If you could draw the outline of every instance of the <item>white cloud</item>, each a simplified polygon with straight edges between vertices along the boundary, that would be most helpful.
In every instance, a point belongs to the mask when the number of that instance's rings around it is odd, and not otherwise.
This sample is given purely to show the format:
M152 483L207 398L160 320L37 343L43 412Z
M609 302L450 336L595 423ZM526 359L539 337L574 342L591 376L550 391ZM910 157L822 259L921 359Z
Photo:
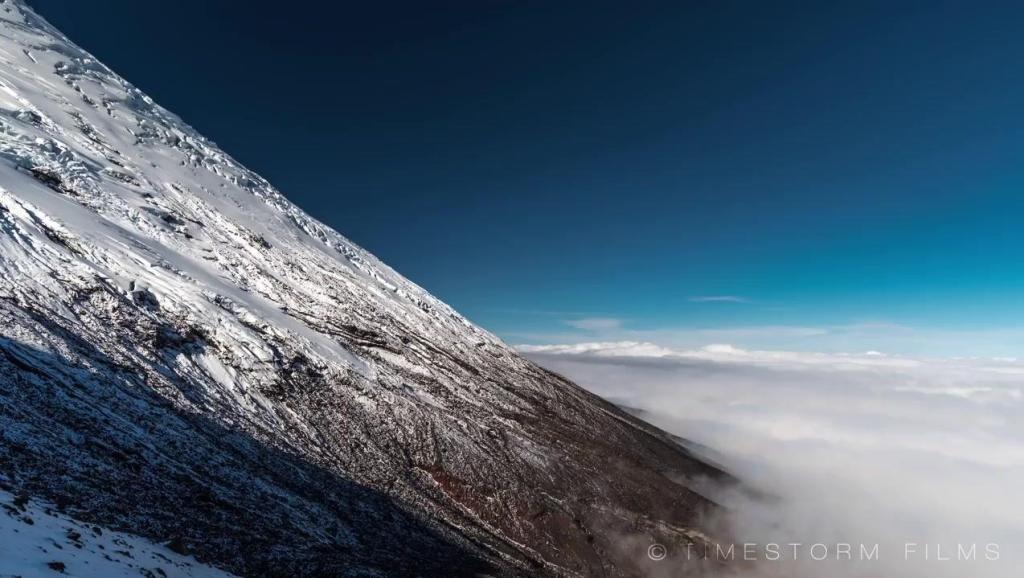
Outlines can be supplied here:
M1017 576L1024 559L1024 426L1024 362L1011 359L932 359L886 355L875 351L853 354L750 350L724 345L677 349L642 341L523 347L523 352L535 361L624 406L633 408L658 426L716 451L715 457L748 482L782 499L777 501L756 501L734 495L719 496L732 505L740 538L760 542L879 543L882 554L877 562L816 562L804 559L768 569L793 578L961 578L997 578ZM936 561L935 544L944 544L944 557L959 544L999 544L1000 561ZM919 552L905 559L905 543L917 543ZM924 544L930 544L930 560L923 560Z
M625 356L657 357L673 355L675 353L670 349L661 347L650 343L630 342L593 342L567 345L521 345L516 347L522 352L530 354L592 354L596 356Z
M834 352L866 352L870 351L919 356L977 356L1014 358L1020 356L1024 339L1024 327L980 329L950 329L926 328L879 322L813 326L795 325L765 325L726 327L673 327L657 329L639 329L624 327L620 321L618 326L607 324L597 336L585 332L531 333L506 334L519 342L546 343L570 343L593 340L650 342L674 348L695 349L709 343L730 343L742 349Z
M713 295L709 296L693 296L688 300L692 302L703 303L713 303L717 302L722 303L748 303L751 301L744 297L729 295Z
M608 331L617 330L622 327L622 320L615 318L597 317L584 318L565 321L566 324L572 327L586 331Z

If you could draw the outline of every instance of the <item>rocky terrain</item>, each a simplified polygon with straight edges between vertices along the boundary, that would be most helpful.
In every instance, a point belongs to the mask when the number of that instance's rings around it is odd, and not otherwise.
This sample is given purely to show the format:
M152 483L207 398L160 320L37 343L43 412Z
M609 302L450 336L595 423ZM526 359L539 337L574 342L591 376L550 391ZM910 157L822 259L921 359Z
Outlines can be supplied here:
M285 199L279 192L78 47L19 1L0 2L0 478L11 493L48 501L80 521L138 535L240 576L638 576L646 570L648 544L702 542L701 514L714 505L693 490L700 482L729 477L695 457L672 438L531 362Z

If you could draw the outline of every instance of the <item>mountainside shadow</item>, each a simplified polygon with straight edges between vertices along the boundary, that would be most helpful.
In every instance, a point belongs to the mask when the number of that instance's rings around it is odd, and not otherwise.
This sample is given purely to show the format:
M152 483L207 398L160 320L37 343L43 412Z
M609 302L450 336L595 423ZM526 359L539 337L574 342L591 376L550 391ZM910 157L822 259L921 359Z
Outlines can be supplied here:
M88 364L72 365L65 357L0 336L0 471L14 491L50 500L76 518L144 536L244 576L468 576L508 574L485 560L484 548L424 519L394 499L237 428L216 422L204 415L182 411L155 392L133 368L121 366L83 338L66 332L60 337Z

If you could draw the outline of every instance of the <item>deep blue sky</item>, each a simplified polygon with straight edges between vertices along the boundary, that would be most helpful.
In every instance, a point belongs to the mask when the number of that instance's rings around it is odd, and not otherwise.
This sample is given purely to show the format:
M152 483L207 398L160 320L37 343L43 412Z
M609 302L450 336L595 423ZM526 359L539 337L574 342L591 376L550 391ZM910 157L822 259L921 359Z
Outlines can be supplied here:
M686 343L726 339L743 346L836 349L879 348L932 353L1009 354L1024 350L1018 329L1024 326L1024 226L1024 5L1017 2L795 2L343 2L180 0L174 2L33 0L30 4L78 43L276 185L283 193L464 313L513 342L656 337ZM869 335L834 343L804 339L793 327ZM915 328L903 346L887 341L892 324ZM734 296L734 300L694 301L707 296Z

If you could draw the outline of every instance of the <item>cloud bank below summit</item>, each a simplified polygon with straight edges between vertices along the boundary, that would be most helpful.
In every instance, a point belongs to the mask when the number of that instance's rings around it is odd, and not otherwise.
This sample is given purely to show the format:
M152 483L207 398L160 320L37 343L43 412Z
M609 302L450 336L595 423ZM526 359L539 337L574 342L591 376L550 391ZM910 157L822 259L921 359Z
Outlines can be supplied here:
M632 342L653 343L680 351L698 350L710 343L728 343L745 350L780 350L798 352L825 352L830 353L879 351L913 357L1021 357L1024 340L1024 326L973 328L965 327L947 328L916 326L883 321L871 321L837 324L721 326L713 327L653 327L638 320L594 315L562 320L560 326L533 332L504 332L503 337L520 343L545 344Z
M802 578L858 577L999 578L1017 575L1024 544L1024 427L1024 362L1011 359L934 359L888 356L874 351L857 355L745 350L724 344L685 349L638 341L519 346L521 351L539 364L570 377L588 389L638 413L661 428L709 448L712 456L752 485L781 499L760 502L736 495L722 496L733 508L740 539L761 543L880 544L879 559L871 562L799 559L767 564L761 571ZM977 544L977 560L957 561L957 546ZM985 545L998 544L999 561L984 560Z

